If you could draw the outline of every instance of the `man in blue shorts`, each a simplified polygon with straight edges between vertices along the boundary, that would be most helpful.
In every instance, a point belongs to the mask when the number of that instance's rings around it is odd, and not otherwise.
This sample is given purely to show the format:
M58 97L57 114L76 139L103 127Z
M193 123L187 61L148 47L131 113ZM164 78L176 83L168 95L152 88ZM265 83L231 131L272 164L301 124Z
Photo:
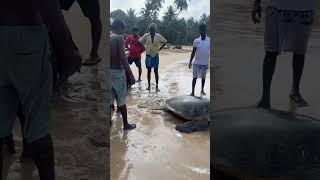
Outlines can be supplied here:
M159 63L159 51L161 51L164 47L166 45L167 41L161 34L156 33L156 24L152 23L151 23L149 27L149 33L144 34L144 35L138 40L144 44L146 53L146 57L145 61L146 67L148 71L147 77L148 79L148 86L147 90L150 91L151 89L150 78L151 80L151 71L153 67L154 69L155 76L156 82L156 91L159 91L158 82L159 84L159 75L158 71Z

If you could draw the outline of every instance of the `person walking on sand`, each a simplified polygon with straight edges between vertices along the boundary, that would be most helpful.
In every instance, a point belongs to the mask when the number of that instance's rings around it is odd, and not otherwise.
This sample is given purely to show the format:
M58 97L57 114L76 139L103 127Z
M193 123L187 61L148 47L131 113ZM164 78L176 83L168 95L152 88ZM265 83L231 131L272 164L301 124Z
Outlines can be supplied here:
M41 180L55 180L54 159L54 152L52 139L49 130L50 111L49 104L52 88L52 72L50 60L49 43L48 31L52 33L54 37L51 42L55 48L56 52L62 60L62 75L66 77L70 76L80 69L81 65L81 57L74 48L70 32L63 17L58 0L11 0L2 2L0 8L0 108L0 117L1 121L0 130L0 180L3 178L3 156L2 152L4 144L5 138L10 136L11 132L17 113L21 112L26 119L22 127L25 140L29 145L31 149L31 156L38 170L39 174Z
M129 124L127 118L127 108L126 104L127 88L127 80L130 85L135 83L135 79L133 75L126 57L125 51L125 47L123 34L125 27L124 23L120 20L114 20L111 26L112 32L110 39L110 58L111 80L111 87L110 94L111 92L110 105L110 113L114 107L114 101L117 100L118 108L122 116L123 120L123 130L130 130L136 128L136 124ZM110 120L110 124L112 123Z
M197 78L202 78L202 84L201 95L206 95L205 91L204 93L204 88L207 71L210 58L210 39L207 35L207 28L206 24L200 24L199 29L200 37L194 40L193 44L193 48L190 59L189 64L189 68L190 70L193 65L193 75L192 86L192 91L191 95L194 96L194 92L196 84ZM192 63L193 58L194 59L195 59L193 64Z
M76 0L80 7L85 17L89 19L91 27L91 40L92 40L90 56L84 61L82 65L87 66L92 66L98 64L101 60L100 55L99 57L98 51L102 33L102 22L100 16L100 7L99 0ZM75 0L60 0L61 6L61 8L68 11L73 4Z
M308 103L302 98L299 87L305 61L305 56L312 27L314 20L316 4L316 0L307 0L303 1L299 0L270 0L269 5L266 10L265 17L265 34L264 38L265 54L263 65L263 91L261 99L258 104L258 107L269 109L270 107L270 87L276 64L277 57L282 51L287 52L292 52L293 54L292 66L293 70L293 79L291 91L289 98L299 106L299 107L308 106ZM261 0L255 0L253 5L252 16L252 20L255 24L260 22L262 8L261 7Z
M141 82L142 67L141 64L141 55L144 50L144 46L143 45L139 40L138 32L138 28L133 28L132 31L132 35L129 35L126 40L125 43L126 48L129 50L128 61L130 65L134 62L137 67L139 72L139 76L137 82Z
M158 86L159 80L159 75L158 71L159 63L159 53L165 46L167 42L167 40L160 34L156 33L156 24L152 23L149 26L149 33L144 34L144 35L138 40L144 44L146 53L146 57L145 62L147 70L148 86L147 90L149 91L151 90L151 86L150 82L151 78L151 71L153 67L156 81L156 91L160 91Z

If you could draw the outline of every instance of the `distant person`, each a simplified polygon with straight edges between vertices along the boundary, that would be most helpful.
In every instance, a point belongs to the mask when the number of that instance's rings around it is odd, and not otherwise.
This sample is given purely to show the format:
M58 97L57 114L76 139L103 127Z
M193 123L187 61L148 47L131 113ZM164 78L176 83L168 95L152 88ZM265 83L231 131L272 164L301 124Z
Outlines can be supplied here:
M102 24L100 16L100 7L99 0L76 0L78 3L85 17L89 19L91 26L91 30L92 46L90 56L83 63L84 66L92 66L98 64L101 60L101 59L98 53L99 46L101 38L102 30ZM60 0L62 9L67 10L69 10L75 0Z
M159 63L159 51L161 51L165 46L167 42L167 40L161 35L157 33L156 32L156 24L152 23L149 26L149 33L144 34L144 35L138 40L144 44L146 53L146 57L145 61L146 67L148 71L147 75L148 81L148 86L147 90L149 91L151 90L151 86L150 82L151 78L151 71L153 67L154 69L155 76L156 82L156 91L160 91L158 86L159 80L159 75L158 71Z
M112 31L110 38L110 58L111 80L111 92L110 111L114 110L114 101L117 100L118 108L122 116L123 120L123 130L130 130L136 128L136 124L129 124L127 118L127 108L126 104L127 88L127 80L130 85L135 83L135 79L130 68L125 52L125 47L123 34L125 27L124 23L120 20L114 20L111 27Z
M204 91L205 82L210 58L210 39L207 35L207 28L206 24L200 24L199 29L200 37L194 40L193 45L193 50L191 54L189 65L189 70L193 66L193 74L192 87L192 91L191 96L194 96L194 92L196 84L197 78L202 78L202 84L201 95L207 95ZM192 63L193 58L194 59L195 59L193 65Z
M0 95L0 117L1 121L0 130L0 180L3 176L3 154L2 152L5 139L11 135L12 126L18 113L22 113L24 118L27 118L22 127L25 140L31 149L31 156L35 163L41 180L53 180L55 179L53 142L49 131L50 109L49 104L52 88L52 73L51 64L49 58L49 42L48 31L53 34L52 44L55 48L55 54L59 55L62 64L61 75L67 77L73 74L81 68L81 57L74 48L70 32L63 17L58 0L11 0L2 2L0 8Z
M270 107L270 87L276 64L277 56L283 51L293 53L293 59L292 63L293 71L293 80L291 92L289 98L301 107L308 106L308 104L301 95L299 87L305 61L305 56L311 31L315 16L316 0L271 0L266 10L265 19L265 37L264 41L265 49L265 54L263 66L263 91L261 99L258 105L258 107L269 109ZM252 19L255 24L260 22L262 8L260 4L262 0L255 0L254 3L252 13Z
M137 82L141 82L142 67L141 64L141 54L142 54L144 50L144 46L143 45L139 40L138 32L138 28L133 28L132 31L132 35L129 35L125 41L125 45L128 50L129 50L128 61L130 65L134 62L137 67L139 72L139 76Z

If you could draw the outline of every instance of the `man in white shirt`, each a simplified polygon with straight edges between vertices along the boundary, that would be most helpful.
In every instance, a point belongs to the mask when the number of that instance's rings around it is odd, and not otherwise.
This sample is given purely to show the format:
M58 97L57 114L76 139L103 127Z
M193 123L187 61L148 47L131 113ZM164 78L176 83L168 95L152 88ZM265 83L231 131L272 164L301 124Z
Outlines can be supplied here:
M266 10L265 19L265 56L263 66L263 92L262 97L258 105L258 107L269 109L270 107L270 90L272 78L275 69L277 57L282 51L293 53L293 59L292 63L293 71L293 80L291 93L289 97L292 101L296 103L299 107L308 106L308 104L302 97L299 90L301 75L302 75L308 43L314 19L314 13L316 0L270 0L270 4ZM261 16L261 0L255 0L252 12L252 19L254 23L259 23Z
M202 86L201 95L206 95L204 91L205 80L208 68L208 66L210 58L210 39L207 35L207 26L204 24L200 24L199 29L200 37L194 40L193 45L193 51L192 51L190 60L189 65L189 69L191 69L192 65L192 60L195 59L193 65L193 76L192 87L192 91L191 95L194 96L194 91L197 79L198 78L202 78Z

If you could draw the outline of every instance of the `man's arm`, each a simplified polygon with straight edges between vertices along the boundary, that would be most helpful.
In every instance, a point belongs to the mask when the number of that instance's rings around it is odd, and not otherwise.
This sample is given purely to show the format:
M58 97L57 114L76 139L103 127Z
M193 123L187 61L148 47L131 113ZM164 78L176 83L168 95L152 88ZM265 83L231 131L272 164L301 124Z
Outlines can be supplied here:
M160 42L163 43L162 45L159 49L160 52L163 48L164 48L167 43L167 41L162 35L158 35L160 36Z
M144 34L139 40L140 43L145 44L146 35L148 34Z
M122 66L126 72L128 79L128 80L130 84L134 84L135 82L135 80L134 76L132 72L126 56L124 48L124 42L123 38L119 38L118 43L118 48L117 48L119 51L119 56L120 62L122 65Z
M192 61L194 58L196 51L196 49L198 48L194 47L193 48L190 59L189 64L189 69L191 69L192 63Z
M129 36L125 41L125 48L128 50L130 50L129 45L131 43L130 38Z

